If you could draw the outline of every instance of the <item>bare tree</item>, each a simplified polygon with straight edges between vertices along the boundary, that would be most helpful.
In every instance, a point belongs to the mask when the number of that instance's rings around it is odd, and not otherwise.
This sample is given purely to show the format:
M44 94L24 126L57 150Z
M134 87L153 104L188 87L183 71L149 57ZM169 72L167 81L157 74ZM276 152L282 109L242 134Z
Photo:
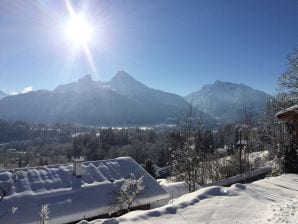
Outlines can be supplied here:
M199 171L203 171L200 167L200 163L202 159L200 143L202 139L201 138L201 132L203 127L203 123L201 117L197 115L191 103L188 108L183 115L179 118L176 132L171 135L173 145L169 149L171 156L171 162L174 169L174 172L178 180L182 180L186 182L189 188L189 192L195 191L196 183L199 183L198 177Z
M40 210L39 215L40 221L39 219L39 224L47 224L47 222L49 219L50 210L49 209L48 204L45 204L41 206L41 210Z
M125 211L125 212L129 212L131 208L131 206L136 196L142 192L145 188L143 181L144 176L141 176L141 177L137 179L134 174L131 174L129 178L126 179L120 188L119 192L117 192L114 202L114 204L110 209L110 214L117 213Z
M297 98L294 100L297 100L298 90L298 47L297 47L293 49L293 50L288 56L288 67L287 71L278 78L278 81L279 91L282 92L289 94Z
M274 113L271 117L272 121L275 121L276 125L278 128L275 134L278 138L275 146L273 152L279 167L284 171L294 172L298 172L298 157L296 147L297 149L297 141L290 137L294 135L289 134L298 126L297 125L293 126L293 124L288 123L280 123L275 119L274 114L280 110L287 108L294 105L298 103L298 49L296 46L288 57L288 68L278 79L278 93L275 99L271 101L270 108Z

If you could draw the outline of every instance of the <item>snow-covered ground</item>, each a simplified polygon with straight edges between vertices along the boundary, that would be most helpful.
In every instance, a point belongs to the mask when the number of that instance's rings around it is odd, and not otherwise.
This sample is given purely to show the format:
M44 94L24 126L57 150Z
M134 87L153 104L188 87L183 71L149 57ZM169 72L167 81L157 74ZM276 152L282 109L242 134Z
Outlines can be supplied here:
M271 165L272 163L272 161L270 159L270 155L268 151L256 151L258 152L253 152L249 153L249 160L253 168L254 167L258 167L267 165ZM219 159L217 160L222 164L223 164L234 159L233 158L232 156L226 156Z
M183 195L189 193L189 188L188 184L182 181L183 182L172 182L166 179L158 179L157 182L161 185L163 189L167 191L170 197L170 200L178 198ZM199 185L196 185L196 188L197 190L201 188Z
M162 207L146 211L139 211L131 212L118 218L93 221L92 224L112 224L123 223L154 224L173 223L177 224L208 223L219 223L223 224L242 223L274 223L278 224L285 223L298 224L298 175L290 174L286 174L276 177L271 177L248 184L236 184L229 187L223 187L215 186L203 188L190 194L186 194ZM79 224L86 224L86 221L83 221Z
M169 197L167 198L151 204L151 208L155 208L163 206L176 199L188 193L189 193L189 187L187 183L182 181L183 182L172 182L166 179L158 179L157 181L161 186L169 195ZM200 185L196 184L196 189L200 189L201 187Z

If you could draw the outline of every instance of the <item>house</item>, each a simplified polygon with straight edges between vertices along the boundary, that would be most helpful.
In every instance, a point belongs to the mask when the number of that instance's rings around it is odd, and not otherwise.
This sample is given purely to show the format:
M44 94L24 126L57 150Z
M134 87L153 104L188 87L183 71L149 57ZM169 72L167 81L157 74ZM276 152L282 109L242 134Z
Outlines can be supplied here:
M81 162L77 160L72 164L53 165L12 170L4 170L0 171L0 187L10 182L11 179L15 172L22 171L24 175L20 180L15 183L9 195L4 198L0 203L0 223L19 224L38 223L39 215L42 205L48 205L50 212L48 223L53 223L57 224L74 222L83 219L88 219L104 217L108 216L115 200L116 195L125 180L134 174L137 179L143 176L144 190L138 194L133 202L132 207L139 209L149 209L151 204L167 198L168 194L161 187L142 167L129 157L124 157L108 160Z
M240 139L242 140L238 140L236 144L238 146L245 146L249 143L248 142L247 140Z
M275 115L277 119L293 123L298 123L298 105L295 105L280 111Z
M287 125L288 130L290 133L293 139L297 144L298 142L298 105L295 105L280 111L275 115L278 120L284 121Z

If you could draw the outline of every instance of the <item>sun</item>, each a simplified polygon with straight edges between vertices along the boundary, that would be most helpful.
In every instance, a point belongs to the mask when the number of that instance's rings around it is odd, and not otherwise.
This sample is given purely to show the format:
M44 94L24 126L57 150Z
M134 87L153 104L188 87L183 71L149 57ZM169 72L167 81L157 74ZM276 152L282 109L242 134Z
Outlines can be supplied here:
M98 34L98 28L96 28L96 24L92 21L92 16L83 10L76 12L70 2L70 0L65 0L67 10L69 14L68 20L65 21L63 29L66 37L67 45L69 45L70 52L71 52L70 56L72 63L74 63L74 59L77 55L81 55L81 53L84 53L91 67L93 72L96 73L96 67L93 58L92 52L90 48L97 46L95 41L92 42Z
M92 35L92 27L88 23L83 16L77 15L72 15L70 19L67 21L65 29L67 38L72 41L75 45L84 46L85 46L90 42Z

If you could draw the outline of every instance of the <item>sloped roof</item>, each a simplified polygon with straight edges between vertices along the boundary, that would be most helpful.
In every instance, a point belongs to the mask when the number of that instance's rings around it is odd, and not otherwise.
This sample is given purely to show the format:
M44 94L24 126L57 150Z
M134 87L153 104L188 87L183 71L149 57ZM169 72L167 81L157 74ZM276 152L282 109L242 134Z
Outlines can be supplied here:
M18 181L12 190L11 194L0 203L0 211L5 213L3 217L0 216L0 222L13 224L20 223L24 224L29 223L38 223L40 207L44 204L48 204L51 213L49 223L65 223L108 213L114 201L115 193L118 191L125 179L129 178L132 172L136 178L144 176L143 181L146 188L134 200L134 206L146 204L167 198L168 195L160 186L142 167L129 157L124 157L110 160L86 162L82 163L83 176L80 178L73 176L73 164L55 165L31 168L17 169L25 172L25 177ZM11 170L0 171L0 185L9 181L13 173ZM17 210L13 215L11 211L12 207L17 207Z
M298 105L295 105L280 111L275 115L277 119L282 120L296 122L298 121Z
M240 140L242 141L238 140L236 144L239 145L247 145L248 141L243 139Z

